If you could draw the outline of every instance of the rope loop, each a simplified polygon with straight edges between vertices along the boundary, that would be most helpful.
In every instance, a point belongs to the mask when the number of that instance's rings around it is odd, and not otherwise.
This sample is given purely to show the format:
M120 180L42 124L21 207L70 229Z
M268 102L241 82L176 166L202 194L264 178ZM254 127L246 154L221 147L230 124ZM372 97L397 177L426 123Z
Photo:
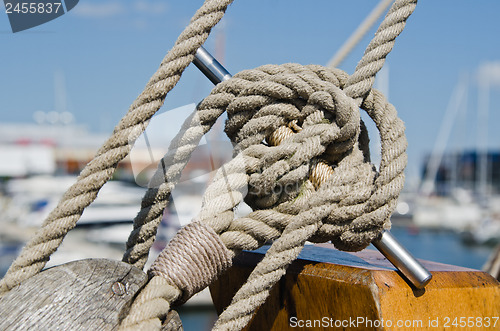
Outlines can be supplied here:
M244 199L255 211L247 217L259 219L259 211L271 210L273 214L283 213L293 217L310 210L323 209L315 217L319 228L310 240L323 241L331 240L338 248L345 250L359 250L367 246L384 228L389 226L389 218L402 185L402 180L390 190L386 185L402 175L407 159L403 156L406 146L403 124L380 92L371 90L362 105L380 130L384 149L380 173L370 163L367 134L355 100L347 95L343 90L349 78L345 72L316 65L285 64L281 65L267 65L238 73L231 79L217 85L209 96L199 106L199 111L217 108L219 104L224 104L228 115L225 132L235 145L235 153L244 155L247 162L248 192ZM387 173L387 166L392 165L395 158L399 160L397 166ZM380 189L389 190L390 194L380 195ZM228 227L218 232L231 231L231 225L226 223ZM377 180L382 172L385 180ZM389 115L390 123L385 123Z

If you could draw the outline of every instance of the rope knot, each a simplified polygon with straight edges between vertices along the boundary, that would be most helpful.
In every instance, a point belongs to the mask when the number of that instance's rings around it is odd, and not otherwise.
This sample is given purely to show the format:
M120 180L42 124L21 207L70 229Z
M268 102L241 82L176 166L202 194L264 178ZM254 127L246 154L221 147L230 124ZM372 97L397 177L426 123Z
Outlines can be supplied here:
M376 202L372 201L375 194L388 179L378 180L380 175L369 162L368 136L355 100L343 91L350 76L338 69L331 69L316 65L285 64L281 65L266 65L255 69L242 71L229 80L218 84L211 93L199 106L199 110L222 107L228 114L225 131L235 146L235 153L243 155L246 161L246 173L248 177L248 192L244 200L255 211L269 210L294 217L309 210L318 230L310 240L321 241L331 240L338 248L346 250L358 250L367 246L387 224L402 183L393 189L393 193L377 196ZM362 105L380 129L386 119L380 112L391 112L393 108L378 91L371 90ZM402 122L392 115L394 129L383 126L392 132L392 136L382 140L391 144L390 140L404 140L403 144L391 158L399 158L406 148ZM403 165L401 169L391 173L392 179L402 174ZM374 213L385 205L385 212Z

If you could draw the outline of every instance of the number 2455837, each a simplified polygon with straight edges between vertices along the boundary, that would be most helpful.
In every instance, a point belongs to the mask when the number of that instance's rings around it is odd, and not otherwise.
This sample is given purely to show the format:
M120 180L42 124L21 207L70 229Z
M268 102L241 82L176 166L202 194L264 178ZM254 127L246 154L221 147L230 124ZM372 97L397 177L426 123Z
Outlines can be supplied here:
M7 2L5 5L6 13L9 14L15 13L22 14L46 14L57 13L61 10L62 2L55 2L51 3L51 2L46 3L40 2L31 2L15 3L15 4Z

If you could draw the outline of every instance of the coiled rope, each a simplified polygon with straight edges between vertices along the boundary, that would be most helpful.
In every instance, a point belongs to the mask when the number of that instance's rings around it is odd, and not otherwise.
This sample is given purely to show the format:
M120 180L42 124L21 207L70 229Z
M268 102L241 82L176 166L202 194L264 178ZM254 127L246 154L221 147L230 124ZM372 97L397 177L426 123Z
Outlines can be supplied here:
M229 80L217 85L209 96L201 102L196 111L185 123L162 160L141 205L123 260L136 266L143 267L169 196L194 148L223 112L229 112L225 132L235 144L235 158L220 168L204 195L202 210L194 222L185 227L169 244L150 270L151 280L135 300L128 315L121 324L122 329L158 328L173 304L179 304L212 282L219 274L230 266L232 258L242 249L255 249L269 240L276 240L228 307L221 315L214 328L218 330L241 330L251 318L253 313L266 299L272 286L281 278L290 262L296 258L307 240L322 242L331 240L339 249L359 250L367 246L384 228L390 226L389 218L404 182L403 171L406 164L404 127L395 110L381 93L371 88L376 74L381 68L416 4L416 0L397 0L392 6L351 77L339 69L330 69L315 65L303 66L297 64L269 65L239 73ZM216 24L231 1L212 1L208 0L196 14L146 88L127 114L159 108L166 94L175 84L196 50L205 41L211 27ZM40 270L65 235L75 224L84 207L61 209L82 198L86 202L97 194L98 186L89 179L90 168L111 175L110 169L93 161L83 171L79 180L92 186L91 192L72 187L53 213L66 221L61 224L50 217L39 232L50 239L41 244L40 235L29 243L10 269L0 286L5 291L19 283L16 277L26 278ZM359 115L359 107L365 110L379 129L382 145L382 159L379 172L369 162L368 136ZM119 144L114 136L124 137L128 141L128 135L142 123L135 115L133 120L122 120L105 147L114 152L99 152L96 159L105 154L119 154L117 150L130 148ZM243 199L255 210L244 218L234 219L234 209ZM34 247L49 253L31 253ZM49 229L58 233L63 236L50 234Z

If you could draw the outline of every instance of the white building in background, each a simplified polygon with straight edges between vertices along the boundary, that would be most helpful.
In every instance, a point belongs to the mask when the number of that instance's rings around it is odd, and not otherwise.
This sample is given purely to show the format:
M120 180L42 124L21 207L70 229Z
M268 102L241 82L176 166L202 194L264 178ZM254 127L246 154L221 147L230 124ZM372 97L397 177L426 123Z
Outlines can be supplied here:
M53 146L39 145L0 145L0 176L5 177L21 177L33 174L52 174L56 172L55 148Z
M106 135L91 133L83 126L79 125L12 123L1 123L0 128L0 177L21 177L30 175L51 174L58 172L75 173L94 156L97 150L107 137Z

